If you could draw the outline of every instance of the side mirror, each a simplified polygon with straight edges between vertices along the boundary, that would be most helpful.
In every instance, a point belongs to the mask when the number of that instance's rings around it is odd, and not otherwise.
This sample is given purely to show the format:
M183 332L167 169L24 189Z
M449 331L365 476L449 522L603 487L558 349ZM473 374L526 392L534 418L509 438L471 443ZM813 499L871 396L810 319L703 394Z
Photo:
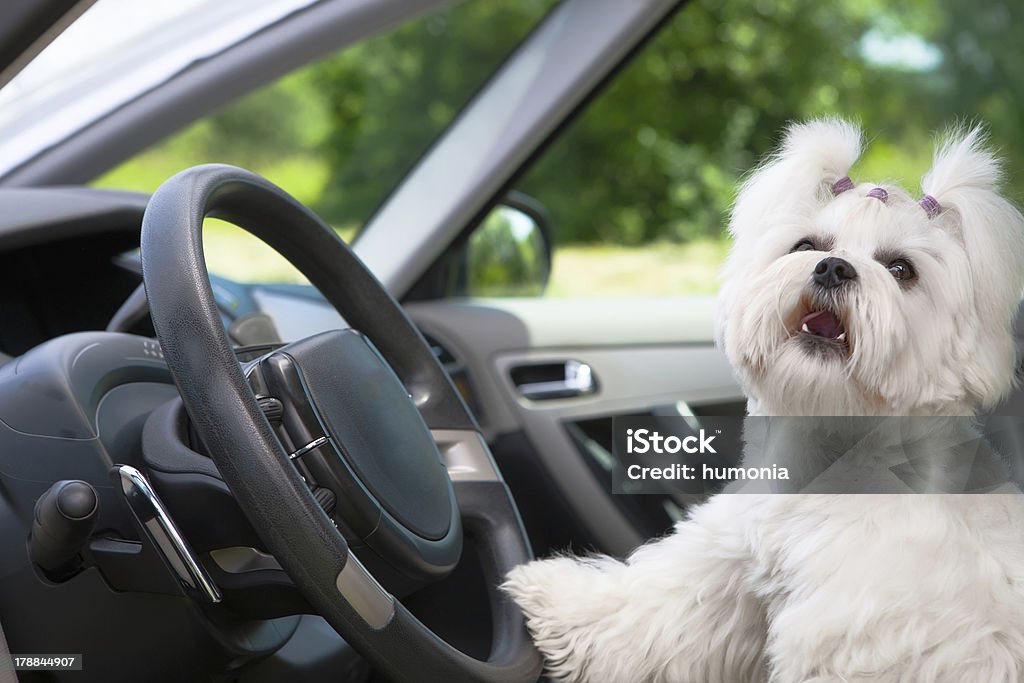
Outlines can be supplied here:
M543 206L530 197L514 192L491 211L469 236L466 249L465 295L476 297L535 296L542 294L550 278L552 258L547 213Z
M464 297L508 297L541 295L547 286L552 267L552 241L550 235L550 220L546 209L535 199L517 192L511 192L472 229L453 244L424 275L406 296L406 301Z

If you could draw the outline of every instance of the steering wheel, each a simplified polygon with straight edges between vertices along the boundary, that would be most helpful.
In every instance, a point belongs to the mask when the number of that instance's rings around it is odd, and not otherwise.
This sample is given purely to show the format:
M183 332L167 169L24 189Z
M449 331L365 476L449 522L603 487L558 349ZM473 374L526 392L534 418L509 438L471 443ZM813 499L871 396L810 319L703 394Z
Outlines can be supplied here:
M167 363L195 429L253 528L310 604L381 673L396 680L532 681L538 678L542 663L528 636L520 612L496 587L508 570L532 557L514 502L469 411L423 339L392 296L327 225L295 199L257 174L225 164L192 167L170 178L154 193L143 218L141 245L144 281L154 325ZM260 238L294 264L339 312L352 329L327 332L287 344L242 367L227 338L209 281L200 235L206 216L224 218ZM367 565L421 583L445 576L459 560L464 531L478 546L488 586L492 617L492 649L486 662L462 653L421 624L375 577ZM374 562L361 562L349 547L356 541ZM326 513L327 490L334 494L334 519Z

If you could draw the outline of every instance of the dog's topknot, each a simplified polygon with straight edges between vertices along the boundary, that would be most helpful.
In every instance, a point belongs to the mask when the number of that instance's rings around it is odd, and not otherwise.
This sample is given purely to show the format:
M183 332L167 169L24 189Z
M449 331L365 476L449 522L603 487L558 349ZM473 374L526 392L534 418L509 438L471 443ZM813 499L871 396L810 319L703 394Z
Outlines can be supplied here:
M792 124L787 128L779 149L748 177L741 188L732 212L729 230L735 235L745 232L749 226L762 225L766 215L772 213L791 213L795 206L823 201L832 196L831 185L845 176L860 155L862 147L862 136L859 126L838 118L826 118Z
M988 148L988 135L981 125L971 127L957 126L950 129L942 136L941 143L935 151L932 167L921 181L924 193L935 197L940 201L948 201L961 192L975 190L998 191L1003 179L1002 163Z
M818 175L820 182L831 183L845 176L862 152L862 134L858 126L839 118L831 117L805 122L792 123L787 129L780 149L776 156L778 161L791 161L800 164L806 168L808 173Z

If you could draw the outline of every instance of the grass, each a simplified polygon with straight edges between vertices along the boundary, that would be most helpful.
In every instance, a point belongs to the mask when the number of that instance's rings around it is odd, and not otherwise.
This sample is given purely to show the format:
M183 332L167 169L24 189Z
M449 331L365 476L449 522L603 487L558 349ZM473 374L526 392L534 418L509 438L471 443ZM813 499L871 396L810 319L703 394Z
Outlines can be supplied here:
M572 245L556 248L551 277L546 296L558 298L593 298L677 296L715 293L718 289L718 272L728 250L728 243L724 241L701 240L682 244L662 243L631 247L612 245Z
M698 241L685 244L657 243L645 246L627 247L608 245L573 245L556 248L551 278L545 296L556 298L600 298L678 296L715 293L718 288L718 271L729 247L726 242ZM212 272L237 281L291 283L306 282L299 272L279 255L263 243L232 225L209 219L203 235L208 266ZM341 232L343 239L352 234Z
M207 219L204 223L203 237L205 258L210 272L239 282L280 283L307 283L307 279L283 257L256 237L229 223L215 219ZM352 238L355 229L335 229L339 236L347 242Z

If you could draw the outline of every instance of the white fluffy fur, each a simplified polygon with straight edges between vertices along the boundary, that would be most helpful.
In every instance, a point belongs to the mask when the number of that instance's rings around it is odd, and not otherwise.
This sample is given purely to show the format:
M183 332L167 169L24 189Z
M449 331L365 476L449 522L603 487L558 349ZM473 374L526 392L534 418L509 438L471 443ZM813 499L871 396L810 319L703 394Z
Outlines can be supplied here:
M729 226L735 242L723 273L725 280L720 299L719 340L747 391L753 412L800 415L889 414L970 414L996 403L1011 387L1014 350L1010 328L1024 284L1024 221L1015 207L999 195L1000 165L984 148L981 130L955 131L940 148L922 186L925 192L936 197L945 210L931 221L915 200L900 188L888 186L888 203L865 196L876 185L867 183L833 198L827 188L846 173L859 154L859 133L849 124L829 121L792 126L779 153L752 175L742 188ZM795 343L790 315L808 288L810 271L822 257L822 252L787 253L797 241L809 235L833 240L831 254L852 262L861 279L845 309L854 355L846 366L829 362L808 369L808 358ZM905 292L874 257L880 249L910 257L920 277L916 286Z
M524 610L529 628L554 677L570 681L768 682L1007 683L1024 680L1024 497L1015 489L1005 495L720 495L692 511L670 536L639 548L628 559L559 557L530 563L512 571L503 587ZM921 188L939 200L944 211L932 220L903 189L888 186L887 204L866 196L870 183L833 197L830 184L847 173L862 149L859 130L843 121L826 120L791 126L780 149L744 183L729 225L735 243L724 272L719 339L749 397L751 412L767 415L971 415L997 402L1011 387L1014 363L1011 327L1024 285L1024 218L999 193L1000 168L978 129L953 131L939 149ZM789 253L794 244L810 235L830 243L830 254L852 262L860 276L841 303L851 347L847 358L813 355L798 344L795 331L821 251ZM967 419L952 418L915 436L926 454L974 436ZM901 287L877 259L879 252L911 258L919 276L913 287ZM747 433L748 449L756 442L757 458L781 455L787 436L766 439ZM856 441L872 457L884 458L901 440ZM809 449L817 442L803 433L798 436ZM836 422L828 439L845 432Z

